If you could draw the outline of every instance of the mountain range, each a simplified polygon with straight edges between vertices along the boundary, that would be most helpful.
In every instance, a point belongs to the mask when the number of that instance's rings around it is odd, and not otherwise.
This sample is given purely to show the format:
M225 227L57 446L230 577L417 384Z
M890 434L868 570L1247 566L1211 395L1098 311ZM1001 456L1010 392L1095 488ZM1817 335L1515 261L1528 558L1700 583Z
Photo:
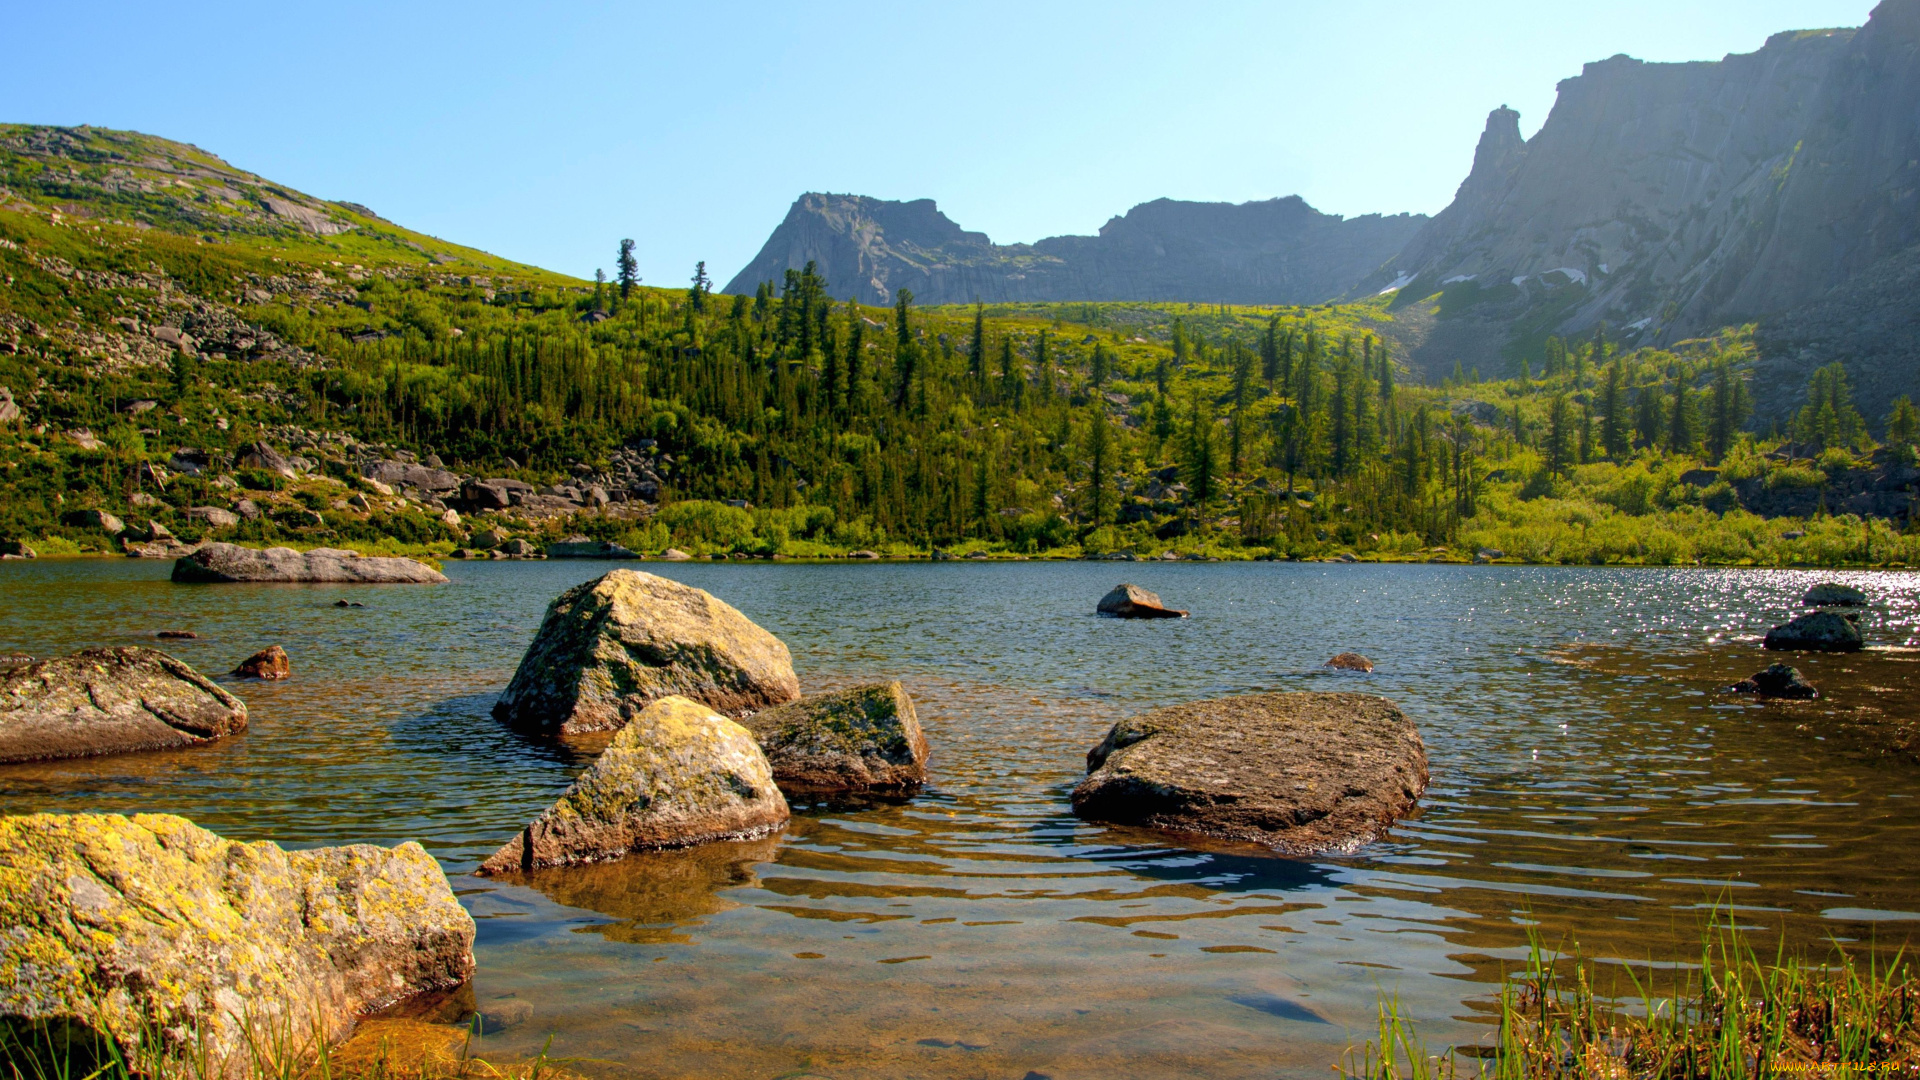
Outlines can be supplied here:
M1154 200L1109 220L1095 236L1055 236L1030 244L996 245L983 233L964 230L938 210L933 200L889 201L854 195L802 194L752 262L727 285L727 293L751 293L762 281L779 281L785 270L815 262L834 292L870 304L889 304L899 289L909 289L920 303L1104 300L1198 300L1240 304L1320 302L1334 297L1405 245L1427 220L1423 215L1370 215L1349 219L1321 213L1296 196L1239 204Z
M1540 355L1546 336L1606 333L1631 345L1657 345L1757 321L1756 403L1762 417L1780 415L1796 403L1813 366L1846 360L1869 408L1920 389L1920 309L1909 287L1920 277L1920 0L1882 0L1863 27L1780 32L1756 52L1696 63L1649 63L1621 55L1596 62L1560 83L1553 111L1532 139L1521 138L1519 113L1503 106L1491 112L1471 169L1449 206L1432 218L1406 214L1345 219L1320 213L1296 197L1235 205L1156 200L1113 219L1095 237L1061 236L1026 245L998 245L947 220L930 200L891 202L849 195L804 194L727 291L745 291L814 260L834 291L881 304L903 286L926 302L1131 299L1303 305L1397 289L1395 336L1411 366L1432 376L1461 363L1495 374Z

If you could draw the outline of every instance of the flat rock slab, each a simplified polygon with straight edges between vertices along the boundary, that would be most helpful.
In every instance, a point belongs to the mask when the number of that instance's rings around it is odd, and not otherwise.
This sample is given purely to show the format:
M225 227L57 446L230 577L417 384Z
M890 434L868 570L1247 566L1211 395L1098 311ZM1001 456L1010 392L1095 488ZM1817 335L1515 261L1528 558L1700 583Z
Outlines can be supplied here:
M456 987L472 977L475 923L456 900L438 863L416 843L384 848L366 844L286 852L271 842L232 842L173 815L39 814L0 818L0 972L5 972L4 1010L14 1021L72 1022L111 1034L127 1047L158 1035L162 1057L181 1075L247 1077L248 1039L337 1042L360 1016L425 991ZM183 1067L205 1053L209 1069Z
M673 695L688 697L724 714L738 716L793 701L800 693L787 646L737 610L700 589L643 572L620 569L570 589L553 602L510 683L492 709L496 718L517 726L567 733L617 729L654 700Z
M256 549L215 542L176 560L171 580L182 583L446 583L447 577L424 563L401 557L363 556L348 550L317 548L304 553L285 547Z
M1792 651L1853 652L1864 648L1864 636L1854 620L1838 613L1823 610L1806 613L1768 631L1764 640L1764 647L1769 650Z
M247 729L246 704L181 661L153 649L131 646L95 649L15 667L0 674L0 762L69 758L188 746L212 741Z
M751 715L743 721L768 757L775 781L785 790L815 792L907 792L924 783L928 746L911 700L900 682L892 681L812 696Z
M480 866L480 874L498 874L617 858L633 851L684 846L722 839L742 839L765 835L787 823L789 810L762 751L746 728L685 697L670 696L651 703L615 735L603 753L550 808Z
M1189 616L1187 611L1166 607L1155 593L1128 583L1118 585L1100 600L1096 609L1098 614L1119 618L1183 618Z
M1396 819L1412 811L1428 782L1427 755L1415 726L1393 702L1379 696L1354 693L1284 693L1200 701L1154 710L1118 723L1088 756L1089 775L1072 792L1073 809L1083 818L1256 843L1285 854L1350 853L1386 834Z

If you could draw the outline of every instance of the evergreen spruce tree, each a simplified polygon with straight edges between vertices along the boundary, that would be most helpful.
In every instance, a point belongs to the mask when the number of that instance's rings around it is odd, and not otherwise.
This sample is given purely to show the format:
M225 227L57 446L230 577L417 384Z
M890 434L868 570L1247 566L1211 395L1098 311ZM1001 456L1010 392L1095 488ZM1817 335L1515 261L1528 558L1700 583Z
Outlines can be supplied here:
M1573 432L1573 415L1567 396L1563 393L1556 393L1550 400L1546 439L1543 449L1546 468L1550 476L1557 478L1565 474L1572 463L1574 449Z
M637 270L637 259L634 254L635 242L631 239L622 239L619 243L616 261L616 277L622 302L627 300L632 290L640 280Z
M1261 376L1267 387L1269 393L1273 392L1276 382L1282 378L1280 359L1280 316L1276 314L1270 317L1261 340L1260 354L1261 366Z
M1695 421L1695 407L1685 374L1676 374L1668 414L1668 429L1666 445L1670 453L1691 453L1698 439Z
M1202 508L1212 501L1216 469L1215 456L1214 419L1210 408L1203 413L1200 396L1196 393L1191 402L1186 455L1185 471L1190 481L1189 486L1195 500Z
M918 349L910 325L910 309L912 294L910 290L903 288L896 293L895 314L895 385L893 401L895 408L905 410L908 405L918 362Z
M973 331L969 347L969 373L976 385L984 389L986 382L986 358L984 306L976 301Z
M1090 379L1092 386L1096 391L1106 383L1110 376L1112 365L1112 357L1103 343L1096 343L1090 366Z
M596 268L595 273L595 283L592 304L592 310L596 312L602 312L606 311L607 295L607 277L603 268Z
M1600 398L1601 423L1599 441L1607 454L1616 459L1624 457L1629 448L1621 367L1618 362L1608 365L1606 382Z
M706 272L704 260L696 262L696 270L691 282L688 294L688 302L693 315L703 315L706 311L706 299L711 289L711 282Z
M1807 402L1796 418L1794 426L1796 439L1822 449L1860 445L1866 439L1866 424L1854 404L1848 378L1843 364L1837 361L1815 370L1809 381Z
M1734 445L1749 409L1743 380L1733 371L1731 363L1724 357L1716 361L1714 367L1714 381L1709 404L1709 414L1707 426L1707 451L1713 463L1719 464Z
M1658 384L1649 384L1638 388L1635 399L1635 439L1642 447L1653 448L1659 444L1663 433L1666 410Z
M1104 404L1096 399L1090 410L1088 433L1088 452L1090 463L1088 516L1091 527L1098 528L1111 519L1113 498L1113 447Z

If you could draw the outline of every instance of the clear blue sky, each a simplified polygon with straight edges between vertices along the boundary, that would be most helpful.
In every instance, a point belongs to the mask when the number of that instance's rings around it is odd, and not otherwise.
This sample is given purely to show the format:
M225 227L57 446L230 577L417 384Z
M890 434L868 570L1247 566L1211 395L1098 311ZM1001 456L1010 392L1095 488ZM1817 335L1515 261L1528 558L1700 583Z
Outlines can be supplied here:
M1504 102L1519 110L1529 136L1547 116L1558 81L1615 52L1667 62L1753 51L1775 30L1863 24L1870 0L1666 0L1662 2L1024 3L871 4L801 3L123 4L0 0L8 44L0 75L0 120L130 128L192 142L240 166L321 197L358 201L411 228L582 277L609 263L619 237L637 239L642 276L652 284L682 284L699 258L722 283L749 260L799 192L823 190L896 198L932 197L956 222L1005 242L1095 230L1108 218L1152 197L1237 201L1298 194L1329 213L1439 211L1464 175L1487 112Z

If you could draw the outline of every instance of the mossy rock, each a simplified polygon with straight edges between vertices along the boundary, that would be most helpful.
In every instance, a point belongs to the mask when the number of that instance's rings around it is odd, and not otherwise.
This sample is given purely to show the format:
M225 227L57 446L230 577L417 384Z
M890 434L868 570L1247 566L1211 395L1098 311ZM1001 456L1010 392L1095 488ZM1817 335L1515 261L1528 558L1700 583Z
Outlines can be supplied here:
M622 728L591 767L548 809L479 867L482 874L497 874L613 859L634 851L685 846L709 841L763 836L786 824L790 810L773 778L767 759L747 729L689 698L670 696L651 703Z
M911 700L899 681L866 685L810 697L755 714L743 721L766 753L775 779L784 790L798 792L909 792L924 783L928 746Z
M289 852L270 842L232 842L173 815L39 814L0 818L0 1011L16 1029L67 1026L101 1034L143 1061L179 1064L203 1052L211 1058L212 1075L246 1075L250 1041L297 1052L344 1038L360 1016L423 992L462 984L472 976L475 923L454 897L439 864L416 843L388 849L366 844Z

